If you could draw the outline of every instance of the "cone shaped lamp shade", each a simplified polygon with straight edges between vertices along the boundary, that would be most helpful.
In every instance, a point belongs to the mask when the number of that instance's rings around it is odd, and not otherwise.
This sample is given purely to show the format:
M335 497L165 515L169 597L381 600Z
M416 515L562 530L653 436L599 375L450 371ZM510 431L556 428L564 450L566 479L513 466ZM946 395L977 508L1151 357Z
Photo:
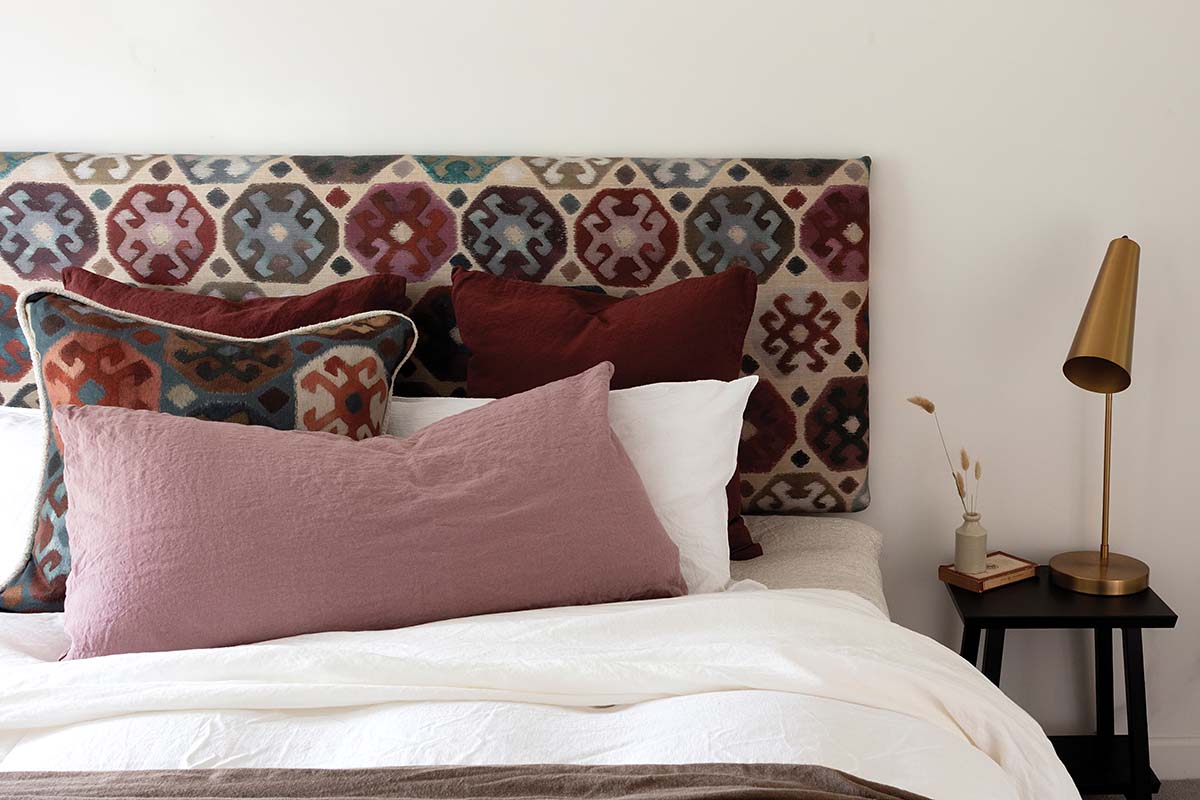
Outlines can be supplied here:
M1132 359L1140 248L1133 240L1123 237L1110 242L1063 368L1064 375L1075 385L1089 391L1106 394L1101 545L1099 551L1079 551L1059 554L1050 560L1051 578L1056 585L1078 592L1105 595L1130 594L1147 588L1149 567L1141 560L1109 551L1109 512L1112 412L1112 395L1129 387L1132 379Z
M1108 394L1123 391L1131 384L1136 300L1140 254L1140 247L1131 239L1123 237L1110 242L1063 368L1064 374L1072 383L1088 391Z

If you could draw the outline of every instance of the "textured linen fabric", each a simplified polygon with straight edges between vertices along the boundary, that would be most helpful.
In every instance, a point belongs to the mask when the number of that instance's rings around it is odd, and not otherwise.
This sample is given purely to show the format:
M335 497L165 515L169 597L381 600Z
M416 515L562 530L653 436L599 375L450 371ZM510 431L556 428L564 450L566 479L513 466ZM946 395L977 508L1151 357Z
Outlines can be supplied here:
M497 277L482 271L455 270L453 278L452 298L462 342L470 352L467 371L467 392L474 397L504 397L573 374L605 359L616 366L612 387L621 389L653 383L708 380L731 381L739 375L743 347L756 296L757 282L749 268L733 267L715 276L685 280L646 294L623 298ZM736 472L727 486L729 554L736 561L761 556L762 548L751 539L741 518L740 479Z
M731 578L724 486L736 468L737 445L745 403L757 379L752 376L730 382L706 381L656 384L612 391L609 398L609 420L641 478L659 520L680 551L681 571L691 593L725 590ZM386 432L407 437L435 422L496 401L479 398L394 398Z
M216 423L142 411L93 406L59 408L55 416L66 459L75 565L68 580L65 612L71 659L103 655L223 646L321 631L392 629L441 619L532 608L672 596L686 593L676 549L656 517L640 479L608 422L609 363L581 374L437 423L406 439L383 436L358 442L330 434ZM174 475L189 476L183 486L174 486Z
M394 377L412 352L417 335L410 319L396 312L373 311L263 338L243 339L199 331L113 310L59 289L24 295L19 309L24 327L33 342L42 410L53 428L56 406L89 404L154 410L176 415L289 429L329 431L353 438L373 437L384 428ZM60 611L72 562L67 514L69 503L58 436L46 436L42 483L26 546L30 558L21 573L1 587L0 611ZM189 477L176 473L165 489L184 491Z
M362 798L420 800L569 800L586 797L595 800L722 800L732 797L752 797L761 800L927 800L915 794L864 780L821 766L786 764L697 764L689 765L637 765L625 766L535 765L480 767L447 766L400 769L316 770L173 770L134 772L0 774L0 791L31 800L42 798L86 797L102 800L128 798L167 800L217 800L221 798Z
M473 266L499 276L626 297L741 266L755 273L759 289L741 360L741 371L761 378L743 440L738 493L746 513L785 514L860 510L868 505L868 345L869 159L559 157L403 155L190 155L0 152L0 404L27 405L37 402L29 353L12 308L19 293L56 284L68 265L140 283L229 298L288 295L372 274L403 275L414 304L410 313L422 333L418 350L397 390L406 396L463 394L468 354L458 334L448 288L454 266Z
M67 267L62 274L64 288L107 307L191 328L242 338L259 338L368 311L404 311L411 305L406 296L406 280L402 276L374 275L341 282L309 293L277 298L249 297L239 300L131 285L107 278L79 267Z
M833 589L851 592L865 599L888 615L888 607L883 586L881 564L883 537L876 529L854 520L827 516L794 517L747 515L746 522L753 536L764 545L767 554L762 558L730 565L734 580L753 580L772 589L813 588Z
M458 619L394 630L316 634L239 647L141 654L57 664L65 644L60 615L14 615L0 623L0 753L8 747L1 769L117 769L228 766L362 767L449 764L774 762L820 764L932 797L979 800L1035 800L1079 798L1070 777L1038 723L953 650L892 622L866 600L844 591L790 589L723 592L618 604L535 610Z

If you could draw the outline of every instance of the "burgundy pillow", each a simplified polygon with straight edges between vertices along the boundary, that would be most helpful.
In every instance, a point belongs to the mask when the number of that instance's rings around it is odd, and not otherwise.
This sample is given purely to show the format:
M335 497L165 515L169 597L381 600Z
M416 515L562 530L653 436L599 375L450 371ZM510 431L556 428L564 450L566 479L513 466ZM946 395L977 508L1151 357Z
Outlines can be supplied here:
M706 380L730 381L739 378L746 334L755 304L758 279L752 271L739 266L708 277L688 279L642 295L620 298L594 292L498 277L486 272L456 268L452 277L452 303L461 340L471 354L467 369L468 394L478 397L505 397L577 373L605 360L616 365L611 388L618 389L655 383ZM736 472L728 487L730 556L739 561L762 555L761 547L753 542L740 515L739 476Z
M64 288L110 308L185 327L242 338L259 338L367 311L388 310L402 313L409 305L406 295L406 280L403 276L375 275L339 282L305 295L229 301L223 298L129 285L115 281L79 267L68 267L62 272Z
M383 436L356 442L335 434L287 431L102 406L62 406L54 413L66 463L74 565L68 580L64 623L72 644L66 658L231 645L318 631L388 629L448 618L532 608L673 596L686 593L676 548L656 516L639 476L608 422L608 385L613 365L604 363L583 374L440 421L405 439Z

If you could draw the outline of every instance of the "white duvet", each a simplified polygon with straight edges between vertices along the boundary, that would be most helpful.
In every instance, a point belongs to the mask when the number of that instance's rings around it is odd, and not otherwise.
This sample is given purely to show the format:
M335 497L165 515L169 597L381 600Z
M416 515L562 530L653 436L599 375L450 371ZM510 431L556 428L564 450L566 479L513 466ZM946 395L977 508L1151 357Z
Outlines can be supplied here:
M0 767L7 770L253 767L350 767L418 764L780 762L822 764L934 798L1079 798L1040 727L961 658L935 642L887 621L873 605L849 593L830 590L750 590L651 601L492 615L384 632L318 634L225 649L114 656L58 663L66 644L59 615L7 615L0 619Z

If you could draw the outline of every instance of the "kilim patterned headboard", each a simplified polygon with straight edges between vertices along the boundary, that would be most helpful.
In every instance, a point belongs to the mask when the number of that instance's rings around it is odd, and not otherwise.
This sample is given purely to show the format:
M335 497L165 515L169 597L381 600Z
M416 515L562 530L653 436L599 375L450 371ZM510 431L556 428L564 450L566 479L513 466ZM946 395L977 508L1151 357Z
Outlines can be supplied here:
M743 434L742 468L744 507L752 514L858 510L867 506L868 411L867 400L868 159L697 159L405 156L229 156L0 153L0 397L9 405L36 404L29 355L13 311L18 293L59 279L62 268L74 264L114 278L234 298L303 292L342 279L384 271L406 275L422 344L404 376L403 393L455 394L464 392L466 354L457 340L448 288L452 265L482 268L507 277L585 288L622 296L653 290L675 281L744 265L759 275L760 287L742 366L762 379Z

